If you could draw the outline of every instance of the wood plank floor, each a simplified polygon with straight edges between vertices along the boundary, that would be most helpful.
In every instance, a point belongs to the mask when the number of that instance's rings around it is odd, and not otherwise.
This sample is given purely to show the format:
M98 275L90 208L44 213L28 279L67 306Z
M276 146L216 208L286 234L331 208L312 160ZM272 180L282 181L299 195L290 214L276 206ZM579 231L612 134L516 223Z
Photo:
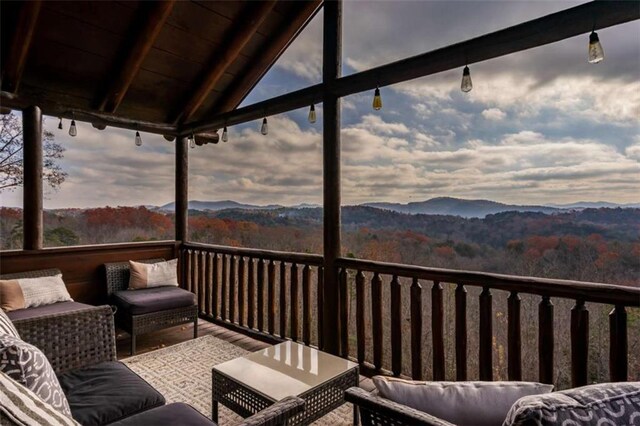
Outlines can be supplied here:
M193 338L193 324L187 324L148 333L137 337L137 344L136 355L153 351L168 346L174 345L189 340ZM222 326L200 319L198 323L198 336L213 335L213 336L231 343L245 350L254 352L270 346L269 344L237 332L228 329ZM124 359L130 356L130 336L125 331L117 330L116 340L118 359ZM368 390L373 390L373 384L370 379L361 375L360 386Z

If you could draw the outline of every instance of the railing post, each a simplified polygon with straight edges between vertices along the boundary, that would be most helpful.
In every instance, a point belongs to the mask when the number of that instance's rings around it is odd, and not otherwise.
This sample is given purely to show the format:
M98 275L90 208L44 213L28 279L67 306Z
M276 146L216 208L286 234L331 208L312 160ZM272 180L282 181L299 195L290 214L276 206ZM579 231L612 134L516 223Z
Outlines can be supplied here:
M610 323L610 355L609 359L610 379L612 382L623 381L627 381L628 375L628 349L627 326L627 314L624 305L616 305L609 315Z
M538 348L539 370L539 376L538 380L543 383L551 384L554 383L554 306L549 296L544 296L539 304L539 325Z
M584 300L578 299L571 311L571 365L572 387L585 386L588 382L588 368L589 326L589 312L586 307Z
M341 331L346 330L346 324L340 324L338 271L336 265L336 260L340 255L340 205L341 201L340 168L340 99L327 90L323 95L324 116L323 121L323 202L324 246L324 266L325 270L323 298L323 338L324 350L333 354L340 354ZM323 84L328 88L341 74L341 46L342 2L338 0L324 3L323 28Z
M175 159L175 237L177 241L187 242L188 238L188 142L187 137L176 138Z
M43 248L43 157L42 134L42 114L40 108L36 106L31 106L23 110L22 115L23 137L23 249L28 250L38 250Z

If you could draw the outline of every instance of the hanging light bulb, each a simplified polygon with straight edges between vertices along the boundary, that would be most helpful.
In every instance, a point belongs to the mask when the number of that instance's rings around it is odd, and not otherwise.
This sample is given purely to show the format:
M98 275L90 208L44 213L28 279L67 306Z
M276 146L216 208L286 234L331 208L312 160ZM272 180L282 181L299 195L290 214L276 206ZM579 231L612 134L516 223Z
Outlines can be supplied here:
M135 145L138 146L138 147L142 145L142 139L140 134L139 131L136 131L135 138Z
M222 142L227 142L228 140L228 133L226 125L225 125L223 129L222 136Z
M308 121L311 123L315 123L317 118L314 104L311 104L308 116Z
M472 90L472 81L470 75L470 71L468 66L465 66L465 67L463 71L463 75L461 85L461 90L466 93Z
M262 126L261 127L261 131L262 135L267 135L268 133L268 128L267 117L263 118Z
M195 141L195 137L193 133L193 131L189 137L188 136L190 148L194 149L196 145Z
M380 90L377 86L374 93L374 96L372 106L375 111L380 110L382 107L382 99L380 94Z
M593 64L598 63L604 60L604 52L597 33L593 30L589 37L588 56L588 62Z
M58 129L62 130L63 128L62 118L60 116L59 119Z
M77 131L76 124L74 119L72 119L69 130L69 135L73 137L74 137L77 135Z

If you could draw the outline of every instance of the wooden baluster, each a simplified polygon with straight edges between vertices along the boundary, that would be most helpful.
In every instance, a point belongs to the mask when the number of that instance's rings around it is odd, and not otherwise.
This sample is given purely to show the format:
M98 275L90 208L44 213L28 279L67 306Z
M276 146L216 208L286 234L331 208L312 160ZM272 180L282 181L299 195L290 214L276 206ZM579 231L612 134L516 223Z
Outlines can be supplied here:
M233 323L235 320L235 311L236 303L235 299L236 289L237 284L236 281L236 256L231 254L229 264L229 321Z
M311 340L311 311L310 288L310 283L311 273L309 265L305 265L302 272L303 286L302 292L303 318L302 322L303 334L303 343L310 346Z
M554 306L551 300L548 296L543 296L539 306L539 334L538 341L539 373L539 381L543 383L550 384L554 384Z
M517 292L511 292L511 293L508 299L508 378L512 381L522 381L521 345L521 299Z
M191 250L188 250L187 253L185 265L185 275L186 277L185 282L185 286L186 290L191 291L192 289L192 282L193 278L192 271L193 255Z
M264 284L265 272L264 268L265 264L264 259L260 258L258 261L257 270L257 327L259 331L264 331L264 292L265 288Z
M248 265L248 301L247 305L248 313L248 328L255 328L255 278L254 267L255 263L253 258L250 258Z
M572 387L576 387L583 386L588 384L588 363L589 329L589 312L585 306L584 300L576 300L576 304L571 311L571 361Z
M298 267L296 263L292 263L290 268L291 280L290 297L291 311L290 315L291 321L290 336L293 341L297 341L298 339L299 311L299 307L298 303L299 299L299 288Z
M200 307L200 311L204 313L206 312L206 296L205 292L206 282L206 266L207 252L203 251L200 252L199 267L199 293L198 302Z
M275 333L275 261L271 260L268 265L268 309L267 307L268 315L268 330L269 334L274 335Z
M339 295L339 322L341 330L340 335L341 342L340 351L341 356L346 358L349 354L349 312L348 308L349 304L348 289L348 272L346 268L343 268L339 276L340 280Z
M455 292L455 338L456 344L455 348L456 352L456 381L467 381L467 291L463 284L458 283Z
M212 311L211 304L212 279L212 264L211 253L207 252L205 255L205 311L208 316L211 316Z
M287 291L286 282L286 263L282 260L280 263L280 302L279 306L280 312L280 337L285 338L287 333L286 332L287 320L286 322L287 314L287 310L286 295Z
M238 299L238 324L242 327L245 323L245 272L246 274L245 265L245 260L244 256L240 256L238 263L238 289L237 293Z
M228 268L227 257L224 253L220 255L221 269L221 279L220 308L220 317L222 320L226 320L227 316L228 285Z
M493 381L493 367L492 363L493 355L493 342L492 321L493 317L492 308L492 295L489 287L485 286L480 296L480 301L479 305L480 309L479 330L479 375L481 381Z
M383 354L383 336L382 313L382 281L378 273L376 271L371 281L371 295L372 317L373 356L373 364L378 371L382 368Z
M186 267L188 260L188 251L185 249L181 249L179 252L179 263L178 267L179 275L179 280L180 288L187 289L187 274Z
M213 317L217 319L219 316L219 306L218 302L219 286L219 279L220 261L219 257L217 253L213 253L213 276L212 299Z
M415 380L422 380L423 375L422 352L422 337L423 329L422 325L423 321L422 314L422 287L417 278L413 278L410 292L411 314L411 349L412 371L412 378Z
M196 302L199 304L199 261L198 263L199 257L199 251L194 251L193 254L191 266L191 278L192 276L191 290L190 291L194 293ZM201 305L199 305L199 312L201 309Z
M433 381L441 381L445 379L445 365L444 342L444 318L443 295L443 289L441 285L438 281L434 281L432 289L432 332L433 354Z
M616 305L609 314L610 326L610 356L609 360L610 378L610 382L619 382L628 380L628 349L627 326L627 314L624 305Z
M365 357L366 334L365 329L365 307L366 305L364 284L365 278L362 271L358 270L356 274L356 319L357 341L357 359L360 364L364 363Z
M323 342L323 303L323 296L324 274L324 270L322 266L318 266L317 275L317 316L318 346L321 351L324 347Z
M391 314L391 338L392 360L392 371L395 376L399 376L402 372L402 301L401 303L402 289L398 278L395 274L391 281L391 295L390 300L391 304L390 308Z

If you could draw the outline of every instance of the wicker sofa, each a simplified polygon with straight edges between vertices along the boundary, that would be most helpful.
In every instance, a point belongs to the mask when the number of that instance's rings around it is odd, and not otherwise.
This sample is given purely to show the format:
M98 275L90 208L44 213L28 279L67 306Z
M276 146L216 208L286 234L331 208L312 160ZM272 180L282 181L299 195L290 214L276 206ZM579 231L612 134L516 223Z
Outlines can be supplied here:
M126 291L129 285L130 271L128 262L105 263L107 290L110 303L117 307L116 318L116 324L131 335L131 354L134 355L136 350L136 337L141 334L177 325L193 322L194 326L194 338L197 338L198 307L196 303L194 294L183 289L175 287L160 287L131 291ZM149 259L140 261L144 263L154 263L164 261L164 259Z

